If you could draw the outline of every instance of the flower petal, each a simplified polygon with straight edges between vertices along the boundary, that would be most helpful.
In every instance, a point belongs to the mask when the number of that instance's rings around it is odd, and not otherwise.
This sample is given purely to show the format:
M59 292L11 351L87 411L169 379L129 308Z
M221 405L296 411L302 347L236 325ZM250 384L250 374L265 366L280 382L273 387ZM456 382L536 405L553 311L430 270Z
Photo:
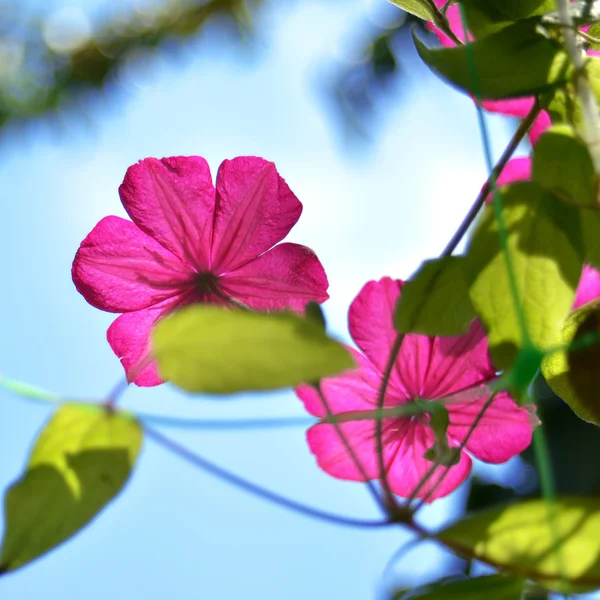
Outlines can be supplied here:
M200 272L209 271L215 197L209 166L203 158L195 156L157 159L150 157L130 167L127 171L123 183L119 189L121 200L128 213L136 225L166 248Z
M100 309L112 312L127 312L145 308L179 293L193 283L193 272L175 256L138 228L134 223L116 216L110 216L102 219L82 242L73 262L72 275L76 287L89 303Z
M358 368L345 372L338 376L322 379L321 388L329 409L333 414L359 410L373 410L376 406L377 393L381 380L381 374L362 354L347 346L348 351L352 354ZM304 404L307 411L312 415L323 418L330 413L323 404L321 397L313 386L303 385L295 389L297 395Z
M182 303L183 293L146 309L127 313L120 316L111 324L107 332L107 339L115 354L119 357L124 368L129 382L133 382L140 386L153 386L163 383L157 372L156 364L152 362L138 372L139 367L151 352L151 340L150 335L152 327L159 318Z
M411 334L405 337L397 363L404 385L412 398L436 399L493 378L496 373L489 356L486 336L481 323L477 320L472 323L468 332L460 336L448 337L429 337Z
M219 286L222 291L258 310L280 309L288 307L301 311L309 301L323 302L329 298L327 293L328 283L324 269L315 254L307 247L290 243L285 243L277 246L241 267L227 273L219 278Z
M532 162L530 157L518 157L510 160L501 172L496 181L496 187L498 188L519 181L527 181L531 179L532 171ZM493 199L493 193L491 193L486 197L486 202L490 203Z
M576 293L572 309L574 310L587 303L600 300L600 272L589 265L584 265Z
M151 352L151 329L158 319L170 312L185 305L203 301L202 296L193 290L168 299L147 309L123 314L112 323L107 332L107 339L112 349L120 359L126 372L128 380L144 387L154 386L164 382L159 377L155 362L151 362L140 370L140 366L148 357ZM218 298L203 299L212 303L219 303Z
M393 316L397 300L400 294L400 288L401 282L385 277L377 281L371 281L366 283L350 306L349 313L349 329L352 337L359 347L379 370L383 373L388 360L397 335L393 325ZM390 378L392 385L400 391L405 389L396 367Z
M506 392L500 392L496 396L479 421L469 437L465 445L466 449L476 457L483 461L496 464L504 462L526 449L531 444L533 428L533 415L525 408L519 408ZM448 405L450 424L447 431L449 437L458 445L462 444L489 396L484 396L462 404Z
M298 219L302 211L302 205L277 171L274 164L258 157L239 157L232 160L227 160L222 163L217 174L217 193L212 252L212 271L219 275L238 268L265 252L284 238Z
M365 481L364 473L368 479L379 479L379 471L375 439L375 425L373 421L354 421L339 425L348 444L353 451L350 455L336 427L329 424L316 424L307 431L307 441L312 452L316 457L318 465L329 474L340 479L355 481ZM407 419L384 420L384 464L386 465L388 481L393 492L401 497L409 497L417 488L434 463L424 458L424 453L434 445L434 436L429 428ZM459 463L449 469L449 473L445 475L447 468L439 466L432 476L417 493L417 497L424 498L434 486L435 490L427 501L447 495L466 479L471 469L472 461L466 453L461 452ZM441 478L442 484L436 485Z
M315 455L318 465L331 476L341 479L355 481L363 481L379 478L379 472L375 440L375 426L374 421L352 421L336 425L330 424L318 424L311 427L307 432L307 441L311 452ZM384 456L388 460L392 458L389 454L387 447L384 443ZM384 420L384 433L393 425L389 422ZM340 430L352 451L351 455L346 445L340 436Z
M390 487L394 493L402 497L409 497L418 489L416 497L421 498L427 498L428 503L438 498L444 497L453 491L466 480L471 470L472 462L470 458L464 451L460 451L460 459L458 463L451 467L438 466L428 480L421 487L421 483L430 471L435 463L424 458L424 453L434 445L434 435L429 427L413 422L410 427L406 427L404 434L395 442L388 445L388 453L394 457L388 468L388 480Z

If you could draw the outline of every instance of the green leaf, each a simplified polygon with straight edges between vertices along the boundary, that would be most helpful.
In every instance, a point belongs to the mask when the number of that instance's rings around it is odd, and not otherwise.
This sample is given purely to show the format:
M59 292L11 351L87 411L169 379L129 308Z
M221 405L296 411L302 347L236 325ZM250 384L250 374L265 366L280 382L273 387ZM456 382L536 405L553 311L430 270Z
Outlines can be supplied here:
M600 23L596 23L591 25L587 32L590 37L600 40ZM600 50L600 42L590 42L588 41L590 49L595 50Z
M581 214L583 234L583 240L586 258L586 262L597 269L600 269L600 212L597 210L582 210Z
M276 389L294 386L304 382L312 382L354 367L350 353L339 343L326 336L321 324L291 312L262 313L237 310L228 310L218 306L192 305L180 310L158 323L153 333L153 348L161 376L188 392L226 394L243 391Z
M564 400L578 416L587 421L600 425L600 380L598 376L598 367L600 363L600 305L590 304L581 307L569 316L564 325L562 332L563 349L548 354L542 363L542 373L555 394ZM570 346L577 342L574 347Z
M529 21L523 21L507 27L501 31L478 40L469 45L447 48L430 49L413 34L418 53L426 64L435 72L462 90L485 99L496 99L518 97L538 94L552 89L567 80L569 61L565 53L551 40L541 35L536 31L535 24ZM474 65L470 64L472 55Z
M426 0L388 0L393 4L397 6L406 12L416 16L427 21L432 21L435 19L435 15L430 6Z
M562 324L570 311L583 264L583 250L581 242L581 223L578 209L565 205L535 182L519 182L501 189L502 215L507 234L507 249L515 276L516 289L520 303L519 312L515 307L504 253L500 243L498 227L492 206L487 206L469 244L465 269L470 286L471 299L488 332L490 349L496 368L502 370L511 367L519 349L525 346L519 315L523 317L531 343L542 352L557 345L560 341Z
M476 315L469 296L469 292L464 274L464 257L452 256L441 259L424 262L415 275L405 282L395 310L394 323L396 330L401 333L416 333L432 336L453 336L465 333Z
M127 481L140 449L142 440L142 431L138 422L131 416L90 405L66 404L58 409L39 435L31 453L24 475L9 488L5 495L5 531L0 554L0 572L13 571L41 556L74 535L95 517L121 490Z
M555 9L555 0L504 0L500 2L494 2L490 0L461 0L464 8L469 29L477 39L501 30L519 21L542 15Z
M548 111L554 123L564 122L578 126L582 125L582 111L580 101L571 83L558 87L549 96L549 100L545 98L548 103ZM585 66L590 86L597 100L600 101L600 58L596 57L587 56Z
M470 558L476 558L502 570L529 578L548 588L567 593L577 593L600 588L600 502L597 498L574 497L558 498L554 504L542 499L530 500L504 507L487 510L466 518L440 532L436 537L452 549Z
M586 144L577 134L571 126L562 124L551 127L541 137L535 146L533 158L533 179L552 192L564 201L581 205L596 206L596 177L593 163Z
M525 582L522 577L499 575L490 575L465 580L441 581L414 590L397 592L391 600L480 600L484 598L488 600L520 600Z

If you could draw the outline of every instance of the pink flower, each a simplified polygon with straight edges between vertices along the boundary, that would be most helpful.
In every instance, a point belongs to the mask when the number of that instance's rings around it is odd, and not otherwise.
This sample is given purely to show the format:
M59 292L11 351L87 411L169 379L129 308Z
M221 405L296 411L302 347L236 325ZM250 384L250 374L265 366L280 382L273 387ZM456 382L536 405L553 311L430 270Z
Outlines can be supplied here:
M584 265L577 289L573 305L573 310L591 302L598 302L600 299L600 273L590 265Z
M255 157L241 157L224 161L219 168L215 190L207 161L193 156L143 160L128 169L119 191L122 202L132 221L113 216L102 219L82 242L73 263L72 276L78 290L90 304L105 311L124 313L113 322L107 333L109 343L122 362L129 380L143 386L157 385L162 382L152 362L140 370L140 361L146 360L150 351L150 331L155 322L166 313L190 303L207 302L227 305L238 301L258 310L290 308L300 311L311 299L323 303L327 298L328 282L321 263L309 248L293 243L276 244L284 238L300 217L303 207L271 162Z
M406 336L392 373L384 404L385 409L419 400L437 399L485 382L497 375L488 353L487 343L481 323L474 321L468 333L462 336L441 338L412 334ZM322 390L333 413L374 410L385 367L396 335L392 323L392 314L403 283L384 278L366 284L352 304L349 313L349 331L363 354L353 351L359 369L322 381ZM425 416L407 418L387 418L383 420L383 449L388 481L393 492L404 497L410 496L434 463L423 457L427 450L434 446L435 438ZM465 447L470 454L488 463L501 463L518 454L530 444L532 435L532 420L528 411L516 405L506 392L501 392L495 398L466 442ZM365 481L341 440L334 424L321 423L314 426L307 433L308 443L320 467L332 476L345 480ZM339 425L369 479L380 478L376 449L374 420L346 421ZM447 405L450 421L447 432L450 447L456 447L461 444L490 394L482 389L480 394ZM448 495L466 479L473 464L468 453L461 450L459 463L449 468L440 485L436 485L447 468L438 468L434 476L419 490L418 497L424 498L435 487L428 501ZM295 391L310 413L322 418L328 415L316 389L303 385Z

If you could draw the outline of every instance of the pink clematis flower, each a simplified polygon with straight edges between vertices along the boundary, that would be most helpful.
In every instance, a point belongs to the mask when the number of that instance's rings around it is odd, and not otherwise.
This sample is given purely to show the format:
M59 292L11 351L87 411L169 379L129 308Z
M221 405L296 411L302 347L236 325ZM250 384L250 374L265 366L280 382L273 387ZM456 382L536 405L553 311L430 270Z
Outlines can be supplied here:
M419 400L437 399L486 382L497 375L488 353L486 337L479 321L474 321L468 333L462 336L441 338L412 334L406 336L392 373L384 404L388 408ZM385 277L379 281L368 282L351 305L349 316L350 333L363 353L352 351L359 368L322 381L322 390L333 414L374 409L383 371L396 336L392 321L393 311L403 283ZM529 411L516 405L506 392L501 392L496 396L468 439L456 465L437 469L434 476L419 491L417 496L429 501L447 495L460 485L470 473L472 463L469 453L487 463L502 463L524 450L531 442L533 424ZM434 445L435 437L424 414L420 417L383 419L383 447L387 478L393 493L403 497L410 497L434 463L423 456ZM364 481L363 476L341 440L334 424L320 423L308 430L307 437L309 446L321 468L334 477L347 480ZM338 424L369 479L380 479L376 449L375 420L359 420ZM447 430L449 446L460 446L489 396L489 391L484 387L479 393L447 404L450 424ZM320 418L327 417L327 412L316 389L303 385L295 391L310 413Z
M153 363L144 365L150 352L150 331L156 321L170 311L191 303L206 302L230 305L239 302L258 310L290 308L301 311L310 300L324 302L327 298L328 282L321 263L309 248L293 243L280 243L300 217L302 206L272 163L257 157L240 157L222 162L214 189L208 163L202 157L148 158L129 168L119 189L121 200L132 221L110 216L101 220L83 241L73 262L72 275L76 287L90 304L105 311L122 313L107 330L109 345L121 359L129 380L141 386L152 386L162 382Z

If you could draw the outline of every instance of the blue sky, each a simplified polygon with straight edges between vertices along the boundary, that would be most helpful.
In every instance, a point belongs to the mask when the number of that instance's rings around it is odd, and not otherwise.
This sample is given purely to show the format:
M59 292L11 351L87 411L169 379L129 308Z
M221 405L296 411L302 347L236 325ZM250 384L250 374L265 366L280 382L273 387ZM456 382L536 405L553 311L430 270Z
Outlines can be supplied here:
M121 378L121 367L105 341L105 330L115 316L92 309L74 289L69 270L78 244L101 217L110 214L125 215L116 192L127 167L143 157L198 154L207 158L214 174L222 159L252 153L273 160L304 206L303 217L287 239L313 247L328 271L331 300L324 306L332 331L347 341L346 309L365 281L387 275L406 279L422 260L442 251L486 177L472 102L442 85L420 65L413 51L401 57L407 68L401 97L392 102L367 147L349 146L336 129L319 93L318 82L341 50L362 34L363 18L379 12L385 0L368 2L333 0L268 5L257 24L257 41L245 46L221 35L204 35L176 57L157 57L142 74L133 68L124 71L117 94L105 94L88 117L68 118L60 128L43 125L5 137L0 149L0 248L4 258L0 321L0 373L76 398L100 398ZM132 599L231 599L372 598L386 589L381 573L392 554L407 538L401 530L363 531L325 525L268 504L195 469L146 440L136 471L124 493L78 536L44 558L0 582L0 593L11 600ZM163 431L221 465L286 495L329 510L362 517L378 515L364 487L330 478L316 467L300 427L265 431ZM131 388L122 399L123 407L151 413L198 418L229 418L304 415L300 403L291 392L220 400L186 396L167 386L150 389ZM0 483L5 487L20 474L32 440L51 411L0 391ZM411 553L398 571L404 583L428 580L443 556L425 549ZM423 512L424 523L439 524L450 517L465 497L461 491ZM497 117L491 120L495 150L500 150L510 133L506 123ZM71 4L102 13L112 5L89 1Z

